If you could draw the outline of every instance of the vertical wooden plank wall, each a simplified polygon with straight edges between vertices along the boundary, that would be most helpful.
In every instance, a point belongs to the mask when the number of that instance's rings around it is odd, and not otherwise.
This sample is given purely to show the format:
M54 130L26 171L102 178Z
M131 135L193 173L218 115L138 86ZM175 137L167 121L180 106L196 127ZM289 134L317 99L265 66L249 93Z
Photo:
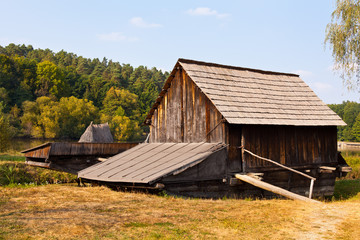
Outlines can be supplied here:
M284 126L272 126L246 125L242 128L245 140L245 148L250 151L258 155L281 163L288 166L303 166L315 164L325 164L337 163L337 144L336 146L337 132L335 126L325 127L306 127ZM244 157L246 164L246 168L274 167L274 165L254 157L245 153Z
M219 123L222 119L222 116L212 103L190 78L183 69L179 68L176 72L171 84L156 111L155 110L151 120L150 133L151 135L149 141L154 142L226 142L225 127L225 122ZM210 131L212 132L207 135Z

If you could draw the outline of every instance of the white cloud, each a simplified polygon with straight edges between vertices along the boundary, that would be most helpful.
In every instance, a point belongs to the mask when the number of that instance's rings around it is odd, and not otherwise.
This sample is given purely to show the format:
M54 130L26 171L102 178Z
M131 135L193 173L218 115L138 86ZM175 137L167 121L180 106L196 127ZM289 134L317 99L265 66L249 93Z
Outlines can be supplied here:
M135 26L137 27L146 28L155 28L162 27L162 25L160 24L152 23L148 23L144 21L141 17L132 17L134 18L130 19L130 23Z
M138 41L138 38L134 37L128 37L119 32L111 32L113 33L103 34L99 34L98 37L100 40L105 41L118 42L122 41L126 41L131 42Z
M300 75L300 77L308 77L313 75L313 73L309 71L303 70L298 70L294 71L294 73Z
M199 7L195 9L190 9L185 12L188 14L194 16L214 16L218 18L224 18L230 16L230 14L225 14L227 13L221 14L219 13L215 10L209 9L211 8L203 7Z

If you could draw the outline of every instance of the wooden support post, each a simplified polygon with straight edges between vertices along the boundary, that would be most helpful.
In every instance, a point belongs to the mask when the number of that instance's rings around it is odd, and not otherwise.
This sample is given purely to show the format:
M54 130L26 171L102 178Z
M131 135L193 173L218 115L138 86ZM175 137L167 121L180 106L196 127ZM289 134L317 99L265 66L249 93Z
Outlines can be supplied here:
M311 179L310 187L309 194L309 198L311 199L312 198L313 190L314 183L314 179Z

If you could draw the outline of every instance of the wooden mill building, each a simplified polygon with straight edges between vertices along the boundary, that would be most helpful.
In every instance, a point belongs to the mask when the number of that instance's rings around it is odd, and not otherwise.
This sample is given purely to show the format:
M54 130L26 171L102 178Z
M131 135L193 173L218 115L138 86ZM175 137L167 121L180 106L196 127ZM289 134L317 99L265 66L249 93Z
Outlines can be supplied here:
M270 193L239 180L234 177L238 174L262 177L263 181L299 194L305 195L309 194L309 186L314 179L314 195L332 195L335 179L342 170L342 162L338 162L337 141L337 126L346 125L326 104L321 101L305 82L295 74L272 72L183 59L179 59L164 85L163 89L145 120L145 124L150 126L149 143L141 144L110 159L80 172L79 177L92 181L109 182L114 184L143 187L163 187L168 191L188 196L209 197L259 195L266 196ZM289 171L286 167L296 171Z

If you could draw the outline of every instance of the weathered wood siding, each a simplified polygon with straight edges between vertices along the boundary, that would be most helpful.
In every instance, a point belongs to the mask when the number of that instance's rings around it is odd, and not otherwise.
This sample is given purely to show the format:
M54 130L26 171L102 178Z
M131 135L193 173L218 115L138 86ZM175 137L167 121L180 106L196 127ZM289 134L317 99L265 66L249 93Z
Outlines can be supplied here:
M337 130L335 126L325 127L302 127L280 126L243 125L242 130L244 148L258 155L278 162L287 166L300 167L300 166L304 167L314 165L319 165L323 164L329 166L337 164ZM274 165L270 163L252 156L244 152L245 171L253 170L265 167L270 170Z
M149 143L164 142L221 142L225 142L225 123L220 123L222 116L212 103L205 95L195 84L181 68L176 71L170 87L158 106L153 115L151 121Z
M241 141L242 133L242 125L234 124L226 124L227 134L226 144L228 144L228 160L227 158L228 163L227 165L229 173L237 173L242 171L242 157L241 150L240 146L242 145Z
M137 143L89 143L67 142L55 142L51 143L47 143L34 148L22 151L27 158L39 158L46 159L50 157L57 156L65 156L69 157L74 156L111 156L121 152L129 149L139 144Z

